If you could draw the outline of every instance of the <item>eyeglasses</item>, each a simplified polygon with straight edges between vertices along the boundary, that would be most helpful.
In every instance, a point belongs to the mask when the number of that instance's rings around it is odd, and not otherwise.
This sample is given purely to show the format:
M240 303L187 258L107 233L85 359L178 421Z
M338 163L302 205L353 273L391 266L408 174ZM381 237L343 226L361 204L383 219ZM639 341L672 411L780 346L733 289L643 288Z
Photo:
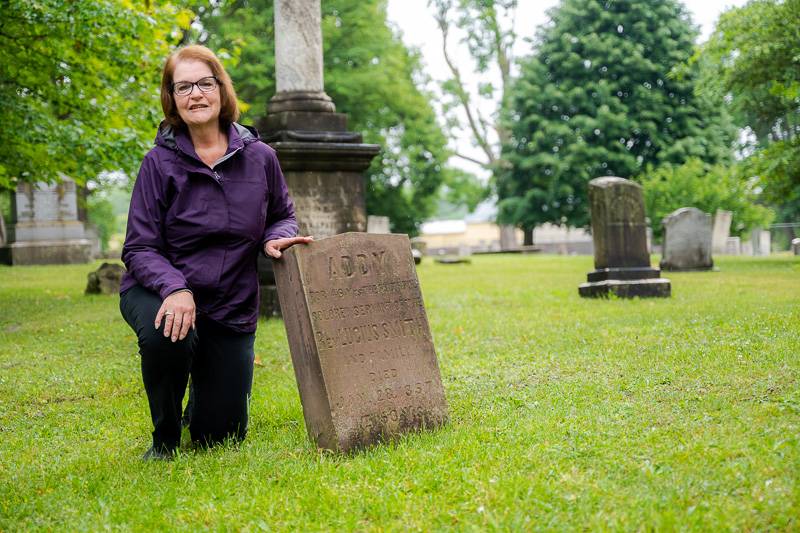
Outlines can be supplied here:
M218 87L219 81L215 76L210 76L199 79L197 82L179 81L172 84L172 89L175 94L179 96L184 96L188 95L193 91L193 87L196 85L200 91L206 93L214 91Z

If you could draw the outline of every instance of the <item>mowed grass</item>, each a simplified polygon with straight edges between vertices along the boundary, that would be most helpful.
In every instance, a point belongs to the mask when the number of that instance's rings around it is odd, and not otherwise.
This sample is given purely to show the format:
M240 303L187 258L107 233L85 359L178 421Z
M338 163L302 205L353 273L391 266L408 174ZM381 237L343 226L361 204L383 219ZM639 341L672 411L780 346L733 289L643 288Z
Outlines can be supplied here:
M718 258L719 272L671 273L673 298L652 300L584 300L576 292L592 265L591 257L524 256L476 256L471 265L444 266L425 260L419 273L451 413L451 423L439 431L416 434L345 457L319 452L308 442L282 321L261 322L255 349L264 365L256 367L250 431L246 442L202 451L185 447L175 462L144 463L139 459L150 443L150 421L133 334L118 314L118 297L83 296L88 266L0 268L0 530L320 530L554 530L579 529L800 530L800 261L796 258Z

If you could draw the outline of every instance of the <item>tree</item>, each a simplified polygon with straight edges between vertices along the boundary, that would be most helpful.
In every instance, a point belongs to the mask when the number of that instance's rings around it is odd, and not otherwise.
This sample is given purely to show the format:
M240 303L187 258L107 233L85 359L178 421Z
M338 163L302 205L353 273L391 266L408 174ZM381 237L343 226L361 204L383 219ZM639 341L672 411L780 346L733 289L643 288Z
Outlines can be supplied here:
M466 130L471 135L474 145L481 150L483 158L478 159L456 151L455 156L478 165L493 173L500 160L500 144L506 140L509 134L499 120L500 106L506 99L511 82L513 58L512 51L517 35L512 27L518 0L429 0L429 6L434 7L434 16L442 35L442 48L446 63L450 71L450 76L442 85L444 96L442 111L447 121L448 130L455 132ZM475 62L475 73L482 79L475 92L468 86L461 69L452 55L451 40L454 29L463 31L464 35L463 41ZM495 112L488 116L481 110L486 107L495 107Z
M64 174L82 184L104 171L122 170L131 173L135 171L147 146L151 141L160 116L158 93L160 68L172 42L190 22L190 15L168 3L139 5L123 0L40 0L36 2L5 0L2 4L2 24L0 31L0 122L0 189L12 189L18 181L54 181Z
M695 71L688 71L677 77L672 71L691 57L696 33L684 8L675 0L632 0L624 2L600 0L564 0L550 14L551 22L539 30L534 53L521 64L519 79L512 86L504 116L510 135L502 150L509 167L498 176L499 220L524 228L528 237L534 226L547 222L580 226L588 225L587 182L604 174L632 178L648 167L668 163L678 166L692 156L710 163L729 160L734 132L727 117L720 113L714 101L694 95Z
M326 0L322 2L325 89L337 106L337 111L347 113L350 130L363 132L365 141L379 144L383 148L368 170L367 213L390 216L393 231L415 234L419 224L435 210L436 193L450 170L444 166L448 156L446 141L430 103L432 96L415 85L424 80L417 53L408 50L387 25L384 0ZM274 59L273 4L271 0L240 0L221 3L217 8L201 11L201 21L206 33L199 37L227 58L229 70L241 99L246 102L243 120L258 122L266 113L266 103L274 94Z
M777 206L782 219L800 218L800 103L800 0L753 0L743 7L731 9L723 14L709 40L695 55L693 60L705 64L700 86L702 90L724 101L733 114L737 125L750 131L756 140L746 163L750 172L761 177L765 199Z
M767 227L775 215L770 209L758 204L758 193L754 183L741 177L741 169L734 165L709 165L697 158L691 158L685 164L676 166L665 164L657 169L648 168L639 179L644 191L646 211L651 221L654 237L661 238L663 230L661 222L663 218L678 208L691 206L713 215L719 208L733 213L732 225L733 233L741 235L757 227Z

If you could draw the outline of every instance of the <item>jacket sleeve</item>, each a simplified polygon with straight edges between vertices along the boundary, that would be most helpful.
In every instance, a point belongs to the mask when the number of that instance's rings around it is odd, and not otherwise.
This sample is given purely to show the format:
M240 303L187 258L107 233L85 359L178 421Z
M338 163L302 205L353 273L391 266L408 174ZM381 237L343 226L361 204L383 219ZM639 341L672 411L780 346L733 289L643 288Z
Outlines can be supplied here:
M175 291L188 288L185 277L167 260L164 236L164 222L168 206L167 185L163 179L155 156L148 153L142 164L133 189L128 217L126 237L122 252L122 259L128 271L141 286L159 294L162 299Z
M268 190L267 214L264 231L261 243L262 252L266 242L270 240L296 236L299 228L295 215L294 204L288 193L288 189L276 155L271 151L265 166Z

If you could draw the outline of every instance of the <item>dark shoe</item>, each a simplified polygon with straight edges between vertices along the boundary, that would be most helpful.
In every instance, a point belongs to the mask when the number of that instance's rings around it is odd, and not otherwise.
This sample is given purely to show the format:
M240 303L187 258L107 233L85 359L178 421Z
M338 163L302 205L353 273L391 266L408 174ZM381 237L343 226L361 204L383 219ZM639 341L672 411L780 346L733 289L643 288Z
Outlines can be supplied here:
M151 446L145 453L142 458L142 460L147 461L171 461L174 457L175 454L173 450L162 448L158 448Z

